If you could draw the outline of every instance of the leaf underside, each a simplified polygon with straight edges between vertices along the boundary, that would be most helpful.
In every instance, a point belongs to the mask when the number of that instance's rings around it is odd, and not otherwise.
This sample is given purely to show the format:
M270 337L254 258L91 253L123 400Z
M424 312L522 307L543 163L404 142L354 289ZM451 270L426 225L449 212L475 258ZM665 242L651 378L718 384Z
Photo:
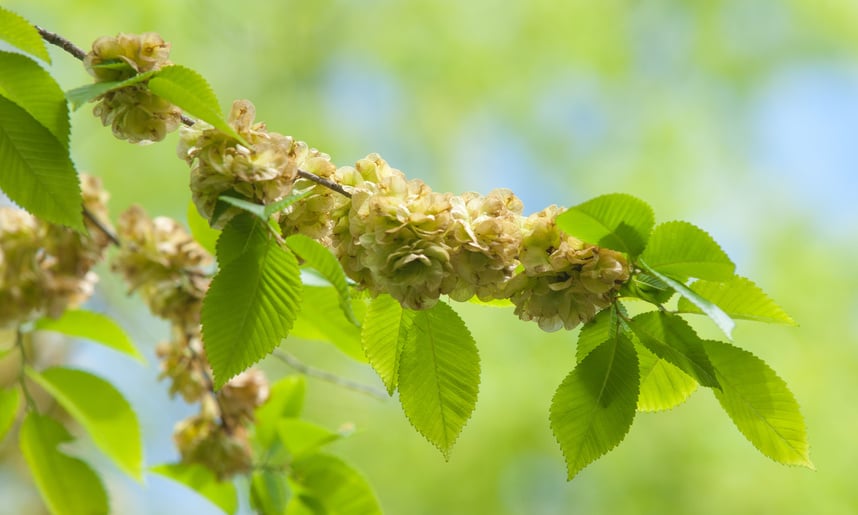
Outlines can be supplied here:
M716 304L728 315L732 318L791 325L796 325L795 321L757 286L749 279L739 276L735 276L728 282L718 282L699 280L690 285L690 289L699 295ZM681 312L694 313L702 313L701 309L686 298L681 298L676 309Z
M627 253L633 256L639 254L644 248L654 224L654 214L652 208L643 201L630 195L617 193L599 196L569 209L557 217L557 226L568 234L590 243Z

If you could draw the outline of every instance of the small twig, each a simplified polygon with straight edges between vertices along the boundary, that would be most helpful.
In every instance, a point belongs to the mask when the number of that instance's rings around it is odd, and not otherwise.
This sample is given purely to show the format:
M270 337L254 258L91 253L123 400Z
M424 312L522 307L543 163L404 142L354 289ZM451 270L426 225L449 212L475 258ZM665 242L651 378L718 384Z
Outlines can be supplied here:
M191 118L184 114L181 115L181 120L184 125L188 127L194 126L195 122L192 118Z
M29 411L35 411L37 408L36 404L26 384L26 373L27 361L24 343L24 336L19 326L16 331L16 345L20 354L20 364L18 374L18 380L26 402L26 409Z
M59 47L79 60L83 60L87 53L75 45L70 41L55 33L50 32L36 25L35 27L45 41Z
M86 208L84 206L83 212L84 216L94 225L109 239L111 243L118 247L122 245L121 244L119 238L111 231Z
M275 351L273 355L298 372L307 376L323 380L342 387L374 397L378 399L386 400L388 396L386 393L378 389L344 378L332 373L306 365L293 355L283 351Z
M351 199L352 195L344 189L341 185L329 180L306 171L299 169L297 173L301 177L307 179L343 195Z

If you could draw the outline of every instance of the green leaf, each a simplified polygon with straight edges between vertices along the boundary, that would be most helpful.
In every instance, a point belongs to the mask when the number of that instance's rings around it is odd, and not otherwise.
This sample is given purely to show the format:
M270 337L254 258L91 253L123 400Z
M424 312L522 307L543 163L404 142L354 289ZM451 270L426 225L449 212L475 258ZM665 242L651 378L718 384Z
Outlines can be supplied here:
M148 86L152 92L234 138L246 146L250 146L226 121L223 117L218 100L212 88L202 76L192 69L179 65L173 65L162 68L149 82Z
M295 203L303 199L311 194L313 190L309 190L299 193L292 193L281 199L273 203L265 205L263 214L267 220L269 218L274 214L283 210Z
M735 267L733 263L711 236L701 229L689 223L681 221L662 223L655 228L641 257L653 269L663 274L683 281L689 277L714 280L728 280L733 276Z
M29 411L22 424L19 435L20 448L42 497L51 513L56 515L65 514L71 515L108 513L109 509L107 496L99 476L82 460L66 455L57 447L74 440L67 430L57 420Z
M579 333L577 344L576 353L577 362L581 362L589 353L598 347L604 342L609 339L615 337L619 329L619 318L616 313L618 309L623 315L627 314L625 309L620 303L616 303L610 308L604 309L582 327Z
M64 93L52 76L34 61L23 55L0 51L0 68L3 72L0 76L0 94L20 106L52 133L59 142L68 147L70 128L68 107Z
M724 282L716 282L701 280L696 281L689 287L692 291L717 305L729 316L733 318L791 325L796 325L794 320L756 285L749 279L739 276L734 276L731 280ZM686 298L680 298L677 311L689 313L704 313L701 309Z
M22 108L4 97L0 96L0 179L0 187L11 200L34 215L47 221L68 226L79 231L84 231L82 213L82 199L78 177L65 145L61 142L46 128Z
M642 260L639 260L638 265L642 267L650 273L666 283L684 298L696 306L716 324L728 338L732 338L731 334L736 323L718 306L709 300L701 296L682 283L673 279L654 270L646 263Z
M42 317L34 323L34 329L58 332L69 336L87 339L126 354L144 364L145 360L122 328L113 319L103 314L84 310L68 309L58 318Z
M806 430L797 402L784 381L762 360L749 352L726 343L706 340L703 345L715 369L722 390L712 390L725 411L745 437L763 454L779 463L814 468L810 458Z
M21 401L21 395L19 390L15 387L0 389L0 443L4 439L6 435L11 428L17 417Z
M401 350L398 373L398 385L402 407L407 417L416 430L440 450L446 459L459 434L469 418L476 404L480 375L479 354L473 338L462 320L451 307L441 301L430 309L416 312Z
M333 287L325 286L313 286L305 284L302 289L301 309L289 336L310 340L330 342L352 359L361 362L367 362L361 344L361 329L345 318L340 307L340 296ZM361 319L366 309L365 300L352 298L350 302L352 312L356 314L357 319Z
M642 345L636 345L635 349L638 354L641 382L637 406L637 410L648 412L666 410L680 405L697 389L698 383L692 378L666 360L658 357Z
M719 385L713 368L703 348L703 341L685 320L675 315L655 311L639 314L630 321L629 325L644 346L657 356L671 363L703 385L717 388Z
M27 368L27 375L49 393L89 433L97 447L103 451L121 470L137 480L142 480L143 457L141 432L136 415L127 400L107 381L85 371L61 367L52 367L39 373Z
M141 83L153 77L159 71L154 70L138 74L122 81L114 81L100 82L88 84L75 88L66 92L65 95L71 105L72 110L75 111L85 104L108 92Z
M301 289L300 273L297 261L292 253L284 250L268 236L266 225L248 215L239 215L231 220L220 236L217 247L221 269L214 278L204 299L201 314L204 345L213 373L215 387L220 388L231 378L260 360L273 351L289 333L300 307Z
M19 15L0 6L0 38L8 43L21 50L37 57L48 63L52 62L48 52L44 41L34 25Z
M189 228L192 235L197 242L212 255L216 255L216 243L221 231L213 228L209 225L208 221L200 215L193 202L189 200L187 212L187 219Z
M654 224L654 214L652 208L642 200L627 194L616 193L599 196L569 209L557 217L557 226L566 233L587 242L636 256L644 249Z
M337 259L330 250L317 241L302 234L294 234L286 238L286 245L309 266L319 272L336 290L339 294L339 305L348 320L356 326L361 326L352 309L350 290L342 267Z
M622 441L634 420L639 388L638 365L633 345L625 335L618 333L591 352L571 371L559 386L552 400L550 415L551 428L563 452L566 462L569 481L585 467L612 449Z
M363 323L361 338L361 344L368 360L373 368L382 380L389 394L393 394L397 387L400 357L402 348L413 322L416 312L411 310L404 310L396 299L389 295L383 294L375 298L370 305Z
M231 205L257 217L262 221L267 221L267 217L265 214L265 206L248 200L244 198L223 194L218 197L218 201Z
M177 482L189 488L205 498L224 512L231 515L236 513L238 509L238 499L235 485L229 481L218 481L214 473L202 465L194 463L168 463L149 467L149 471Z
M343 438L343 434L331 431L323 427L299 418L283 418L277 424L277 431L280 440L288 452L296 459L316 452L323 446Z
M266 515L277 515L285 513L291 494L288 483L286 474L282 472L274 471L267 469L263 469L254 471L250 479L250 499L251 507L258 513Z
M308 501L322 509L316 512L332 515L381 515L381 509L371 487L360 473L339 458L325 454L314 454L294 462L290 479L298 494L293 496L289 504L289 510L293 509L292 504Z
M271 386L268 399L263 405L256 409L255 416L256 423L254 429L253 439L258 449L263 452L269 449L279 441L277 425L281 419L298 417L302 412L306 388L304 376L295 375L284 377Z

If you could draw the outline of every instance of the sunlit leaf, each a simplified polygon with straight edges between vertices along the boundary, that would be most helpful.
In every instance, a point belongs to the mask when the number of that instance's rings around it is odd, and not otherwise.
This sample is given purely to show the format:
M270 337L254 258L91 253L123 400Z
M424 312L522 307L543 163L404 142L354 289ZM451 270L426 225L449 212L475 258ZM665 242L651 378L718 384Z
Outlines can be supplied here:
M305 284L302 288L301 310L290 333L290 337L295 337L303 339L330 342L352 359L361 362L367 362L361 343L361 329L346 319L340 307L340 297L336 290L329 286L314 286ZM350 302L352 310L358 320L362 319L366 310L366 300L352 298Z
M735 326L735 322L718 305L703 297L682 283L666 275L660 273L648 266L648 264L640 260L638 264L650 273L667 284L684 298L697 307L713 321L722 331L728 338L732 338L732 331Z
M144 82L154 76L159 71L154 70L141 73L121 81L111 81L92 83L81 86L67 91L65 95L71 105L72 110L75 111L85 104L108 92Z
M17 417L21 401L21 397L20 390L16 387L9 387L0 390L0 443L4 439L6 435L11 428Z
M142 480L143 454L141 433L136 414L128 402L111 383L86 371L60 367L52 367L39 373L28 368L27 375L48 392L88 432L96 446L104 452L121 470L137 480Z
M690 223L682 221L672 221L656 226L641 257L651 268L663 274L682 281L690 277L714 280L728 280L733 276L735 265L708 233Z
M703 385L718 388L718 384L715 373L703 347L703 340L698 336L687 322L678 316L660 312L647 312L636 316L630 321L629 325L642 344L657 356L671 363Z
M416 312L411 310L404 310L396 299L387 294L383 294L378 296L371 302L364 320L361 335L361 343L366 356L373 368L382 380L389 394L393 394L397 387L401 351Z
M34 25L16 13L0 6L0 38L8 43L21 50L37 57L50 64L51 60L44 41Z
M256 409L253 439L256 446L263 455L269 452L272 446L279 443L278 424L282 419L298 417L302 412L306 388L304 376L295 375L284 377L271 385L268 398L264 404Z
M614 337L619 329L619 319L616 312L626 314L625 308L621 304L617 303L610 308L602 310L591 320L582 326L579 333L576 350L577 361L581 362L590 352L598 347L604 342L610 338Z
M302 234L294 234L286 238L286 245L305 262L305 264L319 272L336 290L339 295L339 305L346 318L356 326L361 326L352 309L350 290L342 267L337 259L330 250L317 241Z
M320 448L344 437L341 433L334 432L317 424L298 418L284 418L277 422L277 430L280 441L295 459L317 452Z
M204 121L241 142L246 146L250 146L223 118L219 102L212 88L202 76L192 69L179 65L173 65L162 68L148 83L149 88L152 92L174 104L194 116Z
M24 109L36 120L49 130L62 145L68 147L70 128L68 107L64 93L52 76L34 61L23 55L0 51L0 68L3 72L0 76L0 94Z
M215 387L219 388L231 378L271 353L288 334L297 315L301 296L301 284L298 264L293 254L281 248L268 234L264 223L247 215L239 215L231 220L222 233L217 244L218 258L222 268L214 278L203 302L201 317L205 350L212 368Z
M34 215L47 221L68 226L79 231L84 231L82 213L82 199L78 177L65 145L61 142L46 128L22 108L4 97L0 96L0 179L0 187L10 199Z
M590 352L562 382L555 393L551 403L550 420L552 430L563 452L566 461L568 476L570 480L585 467L618 445L629 431L634 418L639 386L637 357L632 344L622 333L618 333Z
M796 325L794 320L756 285L749 279L739 276L734 276L731 280L724 282L716 282L699 280L690 285L690 289L702 297L717 305L728 315L733 318L780 324ZM701 309L686 298L681 298L677 307L680 312L695 313L704 313Z
M68 309L59 318L41 317L34 325L34 329L58 332L69 336L83 338L113 349L130 356L141 362L146 362L123 329L113 319L103 314L84 310Z
M414 314L412 322L400 354L398 376L398 386L402 407L411 424L449 460L450 451L476 405L480 375L479 355L473 338L462 320L446 303L439 302L430 309L419 311Z
M682 404L697 389L698 383L692 378L666 360L658 357L642 345L636 345L635 349L638 355L641 381L637 409L646 412L666 410Z
M47 416L29 412L22 423L19 435L20 448L42 497L50 511L56 515L104 514L109 512L107 495L99 477L90 466L78 458L70 457L60 450L59 446L73 441L72 435L58 422Z
M372 488L360 473L339 458L325 454L313 454L297 461L293 464L290 481L296 488L297 492L290 500L290 511L292 503L300 503L308 501L322 509L314 513L360 515L380 515L382 512Z
M765 362L749 352L726 343L706 340L703 345L715 369L721 388L713 391L724 409L744 436L763 454L780 463L814 468L810 458L806 430L797 402L785 383Z
M586 242L627 253L633 256L639 254L645 247L654 223L654 214L652 208L645 202L630 195L618 193L599 196L569 209L557 217L557 226L566 233Z
M221 231L213 228L209 225L208 221L200 215L193 202L189 200L187 212L187 220L190 231L195 240L213 256L216 252L216 243Z
M191 463L168 463L150 467L149 471L177 482L189 488L205 498L226 513L231 515L236 513L238 509L238 499L235 485L230 481L219 481L211 470L199 464Z

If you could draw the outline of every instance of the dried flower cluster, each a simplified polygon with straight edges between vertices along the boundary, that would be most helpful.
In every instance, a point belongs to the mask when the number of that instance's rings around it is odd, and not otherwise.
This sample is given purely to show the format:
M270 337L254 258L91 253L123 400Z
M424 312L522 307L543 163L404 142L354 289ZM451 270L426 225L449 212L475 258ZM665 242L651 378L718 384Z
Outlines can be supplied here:
M180 394L186 402L201 402L201 413L180 422L174 430L174 439L184 461L202 463L223 479L250 469L252 454L248 441L248 426L253 420L253 412L268 398L268 383L264 375L256 370L249 370L234 378L216 393L212 391L211 375L202 343L200 328L200 312L204 295L210 283L207 269L213 258L175 221L165 217L149 218L140 207L133 206L120 216L118 230L121 246L112 267L124 276L127 283L140 294L154 314L170 321L172 326L171 339L156 348L161 361L161 378L170 378L170 395Z
M349 277L373 294L389 293L408 309L425 309L434 305L442 294L462 302L476 295L480 300L509 299L516 307L516 314L523 320L536 320L544 330L570 329L592 318L597 311L607 306L629 276L628 263L620 253L589 245L561 232L553 222L562 209L553 206L528 217L522 216L522 203L510 190L498 189L484 196L474 193L455 195L435 192L420 180L409 180L375 153L357 162L354 167L335 168L328 156L288 137L266 131L264 124L253 122L254 107L247 101L236 101L229 123L252 144L249 149L216 129L204 126L183 129L178 153L191 164L191 188L199 213L211 220L220 195L228 193L259 204L273 204L295 191L309 194L276 216L284 235L301 232L331 247ZM299 168L335 182L351 194L350 198L298 177ZM218 216L215 225L220 227L238 211L233 207Z
M94 114L99 117L105 126L109 125L117 138L126 139L133 143L148 143L162 140L166 134L175 130L181 122L181 109L152 93L143 82L110 91L96 98L98 102L94 108ZM120 34L114 37L101 37L93 43L92 49L84 58L85 69L99 82L123 81L137 74L160 69L171 64L169 59L170 44L166 42L156 33L144 33L138 35Z
M69 308L78 306L91 295L97 278L91 269L101 258L110 240L87 219L88 234L81 234L69 228L45 222L19 209L5 207L0 209L0 328L18 325L45 315L56 317ZM100 220L107 220L106 205L107 195L98 179L82 173L80 177L84 204L91 214Z

